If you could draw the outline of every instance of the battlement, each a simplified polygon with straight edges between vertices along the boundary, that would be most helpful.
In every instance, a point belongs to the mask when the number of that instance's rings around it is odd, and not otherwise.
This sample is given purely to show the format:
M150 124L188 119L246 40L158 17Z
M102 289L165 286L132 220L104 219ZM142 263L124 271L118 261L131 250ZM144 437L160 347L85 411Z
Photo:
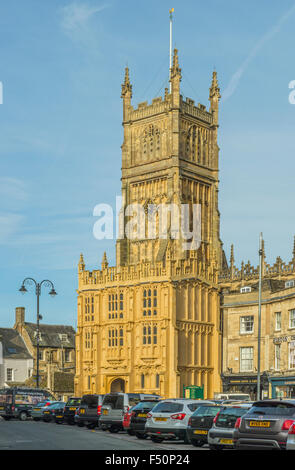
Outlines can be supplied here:
M241 263L241 267L240 269L235 266L234 261L233 244L231 248L231 253L230 266L222 272L219 276L219 284L226 284L230 282L240 282L254 280L259 280L259 266L255 267L249 261L245 264L244 262ZM288 263L283 262L281 258L278 256L275 263L273 265L266 263L265 258L264 245L263 241L263 249L262 276L268 278L274 278L281 279L291 277L295 277L295 239L294 237L293 259Z
M172 106L172 99L171 94L165 94L164 101L161 96L153 99L151 105L146 101L138 103L137 108L129 107L128 120L136 121L142 119L162 113L166 112L170 110ZM212 114L208 110L207 112L206 106L199 103L196 107L195 101L190 98L186 98L184 102L182 95L180 95L180 111L185 114L187 114L207 123L208 124L212 124L213 118Z
M217 271L214 267L191 258L186 260L168 260L165 265L161 262L154 263L146 262L139 263L136 265L130 265L122 267L106 267L106 269L89 271L83 269L79 271L79 290L95 288L115 287L119 285L130 284L130 281L137 282L159 282L174 279L176 280L195 277L203 282L217 284L218 280Z

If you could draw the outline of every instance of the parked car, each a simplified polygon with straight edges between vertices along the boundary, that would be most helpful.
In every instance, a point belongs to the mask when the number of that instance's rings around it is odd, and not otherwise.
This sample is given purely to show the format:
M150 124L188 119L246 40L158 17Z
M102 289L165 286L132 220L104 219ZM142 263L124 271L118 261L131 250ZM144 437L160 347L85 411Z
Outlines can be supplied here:
M12 418L17 418L23 421L30 417L32 408L38 403L42 401L49 400L54 400L54 398L48 391L40 389L33 389L25 387L13 387L9 388L0 390L0 416L4 418L4 420L8 421Z
M75 413L81 402L81 398L79 397L72 397L70 398L69 398L64 408L63 419L67 424L75 424L75 419L74 421Z
M208 442L208 430L212 427L213 421L218 412L222 409L222 406L214 403L210 404L205 404L200 406L195 410L191 416L188 421L187 432L187 436L190 443L197 447L201 447Z
M57 403L57 401L53 401L45 400L44 401L37 403L31 410L31 417L32 417L34 421L40 421L43 417L43 410L47 407L55 403Z
M223 393L215 393L214 396L214 400L233 400L246 401L250 401L251 399L250 395L246 393L225 393L221 392Z
M234 435L234 442L237 449L285 449L289 429L295 420L295 400L277 400L266 400L254 402L252 406L245 416L238 418Z
M132 411L134 408L135 407L130 407L128 411L127 410L123 417L123 423L122 421L124 431L125 431L130 435L134 435L134 433L130 428L130 420Z
M286 450L294 450L295 448L295 422L294 422L289 429L287 437L286 446Z
M42 418L44 422L50 422L54 420L55 420L55 414L59 414L63 413L64 405L65 407L65 402L57 402L43 408Z
M161 401L147 414L147 418L145 426L145 431L148 436L150 436L153 442L161 442L166 439L177 439L184 440L185 443L189 443L186 432L189 419L195 410L203 404L210 404L214 402L189 399L167 399Z
M123 429L123 419L124 415L130 408L138 403L143 399L148 398L158 398L158 395L145 394L141 393L129 393L113 392L105 395L103 401L101 409L101 413L100 424L102 427L106 428L111 432L117 432Z
M135 434L138 439L146 439L147 435L145 431L145 426L147 418L147 414L152 410L157 403L159 403L159 399L146 399L139 402L132 410L130 421L130 430Z
M89 394L83 395L78 409L74 416L74 422L80 426L86 425L89 429L93 429L99 425L99 421L101 414L101 408L104 395L100 394Z
M208 433L208 442L210 450L221 450L227 448L234 448L234 444L233 437L235 426L237 419L242 417L251 408L252 404L248 403L242 403L237 405L230 405L222 407L215 417L211 428Z

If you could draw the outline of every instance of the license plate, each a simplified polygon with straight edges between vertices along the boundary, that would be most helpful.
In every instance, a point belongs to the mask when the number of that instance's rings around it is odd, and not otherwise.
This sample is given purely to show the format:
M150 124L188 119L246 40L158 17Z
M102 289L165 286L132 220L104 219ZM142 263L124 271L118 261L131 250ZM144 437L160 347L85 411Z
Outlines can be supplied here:
M220 439L220 444L226 444L231 445L233 444L233 440L231 439Z
M77 409L74 407L69 408L70 411L75 411Z
M34 408L34 411L40 411L40 408Z
M4 407L0 407L0 410L4 410Z
M157 417L156 416L155 421L167 421L167 418Z
M249 427L270 427L270 422L268 421L250 421L249 425L251 426Z
M147 417L147 414L141 413L140 413L136 416L141 417Z
M48 411L44 411L44 414L50 414L50 412Z
M206 430L194 430L194 434L198 434L207 435L208 433L208 431Z
M63 418L63 416L56 416L56 418Z
M80 414L84 414L85 413L85 409L81 409L80 412Z
M108 410L103 410L103 414L106 415L108 415Z

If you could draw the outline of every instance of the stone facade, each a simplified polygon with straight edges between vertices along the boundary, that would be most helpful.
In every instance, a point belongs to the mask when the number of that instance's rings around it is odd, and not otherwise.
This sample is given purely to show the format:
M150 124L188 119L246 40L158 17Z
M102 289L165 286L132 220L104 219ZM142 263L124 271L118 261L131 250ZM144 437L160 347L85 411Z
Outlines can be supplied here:
M223 261L222 246L219 234L218 187L218 110L220 95L216 72L214 72L209 96L210 109L189 99L184 100L180 93L181 71L175 49L171 74L171 94L166 88L164 97L155 98L151 104L141 102L135 110L131 104L132 88L127 67L122 87L124 136L122 148L122 188L123 210L132 203L138 203L146 210L149 204L175 204L178 208L182 204L201 204L201 244L199 248L184 250L182 240L173 238L171 220L167 239L154 238L130 239L125 234L116 242L116 267L109 267L105 253L100 270L87 271L81 254L78 272L78 327L76 339L77 356L75 386L75 394L91 393L106 393L111 391L152 392L167 397L180 397L185 385L203 385L205 397L213 397L214 392L220 391L221 341L218 279ZM127 216L123 220L123 228L126 228Z
M293 257L287 265L278 257L273 267L266 263L264 250L263 248L261 328L261 354L260 369L262 374L262 389L264 396L273 397L279 396L295 398L295 240L294 242ZM223 293L223 354L222 377L224 391L240 392L249 392L255 399L257 387L258 318L258 288L259 268L243 263L240 270L234 264L233 246L231 252L230 266L220 277L220 283Z

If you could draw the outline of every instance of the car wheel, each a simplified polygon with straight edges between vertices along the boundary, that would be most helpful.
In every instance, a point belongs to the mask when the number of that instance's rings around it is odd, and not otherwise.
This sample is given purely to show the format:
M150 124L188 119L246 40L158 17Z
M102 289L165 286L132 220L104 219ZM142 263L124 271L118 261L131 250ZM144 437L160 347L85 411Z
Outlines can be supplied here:
M40 418L35 418L37 417L33 418L34 421L40 421Z
M156 443L160 443L165 439L161 438L152 436L151 438L152 442Z
M209 444L209 449L211 450L220 451L224 448L222 446Z
M9 416L5 416L3 417L5 421L8 421L12 418Z
M83 422L79 422L77 423L78 427L84 427L84 423Z
M146 439L147 437L147 435L145 434L139 433L135 433L135 436L139 439Z
M127 431L128 435L133 436L134 436L134 431L128 429Z
M115 426L111 426L109 430L111 433L118 433L119 431L119 427Z
M199 440L191 439L191 444L195 446L196 447L202 447L204 445L204 441Z
M96 424L94 423L88 423L87 426L88 429L94 429L96 426Z
M26 412L22 412L19 414L19 418L22 422L23 421L27 420L27 416Z

